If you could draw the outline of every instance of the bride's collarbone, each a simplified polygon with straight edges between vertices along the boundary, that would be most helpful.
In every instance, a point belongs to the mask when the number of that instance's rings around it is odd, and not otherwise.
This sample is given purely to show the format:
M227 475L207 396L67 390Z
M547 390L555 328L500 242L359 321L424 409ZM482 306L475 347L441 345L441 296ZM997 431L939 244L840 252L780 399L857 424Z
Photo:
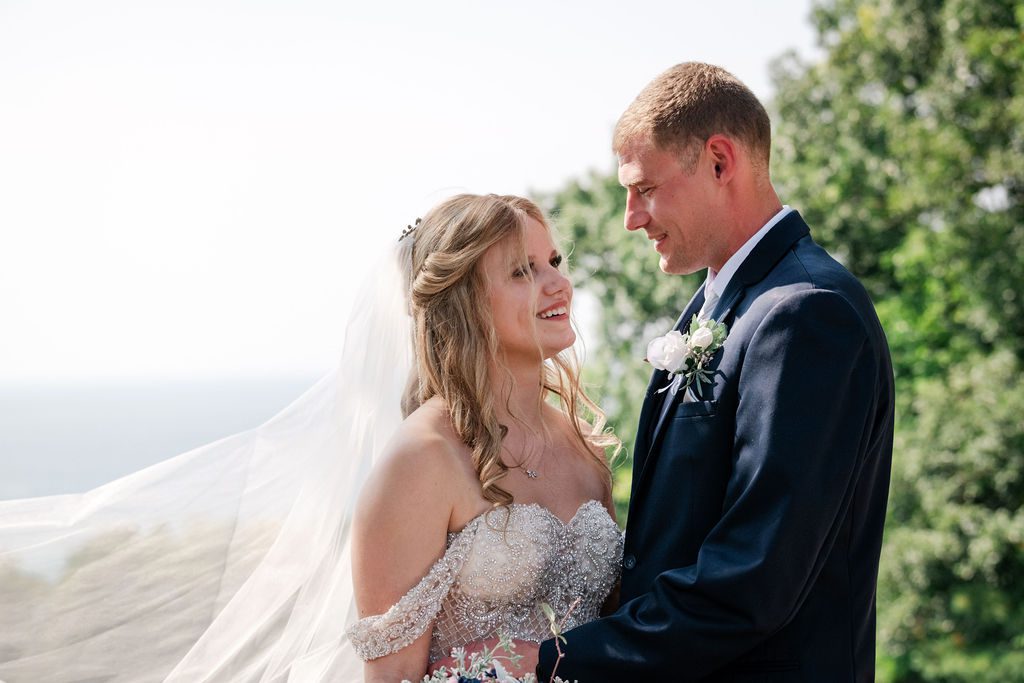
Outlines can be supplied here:
M599 471L574 442L570 429L558 430L551 442L511 432L502 453L502 460L509 470L496 484L511 496L513 505L538 505L562 520L570 520L587 501L594 500L603 502L604 490ZM449 492L455 494L449 525L449 532L458 532L473 520L496 506L483 496L479 478L472 461L472 449L460 443L453 445L453 451L459 452L452 474Z

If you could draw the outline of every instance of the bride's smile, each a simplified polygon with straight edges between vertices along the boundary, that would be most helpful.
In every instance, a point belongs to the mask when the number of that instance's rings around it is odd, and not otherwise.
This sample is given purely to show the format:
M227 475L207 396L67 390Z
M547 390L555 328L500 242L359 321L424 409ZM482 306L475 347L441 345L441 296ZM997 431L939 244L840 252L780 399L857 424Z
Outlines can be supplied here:
M513 237L491 247L481 260L481 268L487 281L495 336L508 361L521 357L535 363L539 349L542 358L549 358L572 345L576 337L570 318L573 288L564 271L564 258L556 247L548 228L532 218L526 220L521 243Z

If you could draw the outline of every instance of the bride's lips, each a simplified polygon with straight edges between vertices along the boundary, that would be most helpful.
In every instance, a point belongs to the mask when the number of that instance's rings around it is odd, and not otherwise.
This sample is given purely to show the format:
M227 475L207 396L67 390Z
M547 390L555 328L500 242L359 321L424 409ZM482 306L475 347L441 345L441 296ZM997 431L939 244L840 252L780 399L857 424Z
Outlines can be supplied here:
M564 320L568 319L569 307L567 302L563 301L552 305L541 311L535 316L542 320Z

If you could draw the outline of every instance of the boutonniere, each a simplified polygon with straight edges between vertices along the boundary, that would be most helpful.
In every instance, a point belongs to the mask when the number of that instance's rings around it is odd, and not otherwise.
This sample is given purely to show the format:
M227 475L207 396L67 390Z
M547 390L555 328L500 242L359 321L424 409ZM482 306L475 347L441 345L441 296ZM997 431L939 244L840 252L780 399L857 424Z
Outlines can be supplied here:
M673 394L681 388L685 389L696 381L698 392L703 384L710 384L711 377L706 368L712 357L725 343L728 333L727 325L711 320L701 320L694 314L686 334L674 330L663 336L655 338L648 345L646 359L654 368L667 371L673 382L657 392L663 392L674 385Z

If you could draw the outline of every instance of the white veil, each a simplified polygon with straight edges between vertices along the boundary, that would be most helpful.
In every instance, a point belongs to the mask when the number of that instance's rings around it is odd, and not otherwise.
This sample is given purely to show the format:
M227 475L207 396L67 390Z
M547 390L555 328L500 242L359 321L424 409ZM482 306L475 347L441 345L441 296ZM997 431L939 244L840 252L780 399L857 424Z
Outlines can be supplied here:
M159 681L304 682L360 680L363 667L343 635L355 612L352 596L349 531L356 495L374 460L401 419L400 401L412 364L410 327L399 260L405 258L413 240L406 239L371 271L353 306L339 367L261 427L212 443L82 494L0 502L0 680L7 683Z

